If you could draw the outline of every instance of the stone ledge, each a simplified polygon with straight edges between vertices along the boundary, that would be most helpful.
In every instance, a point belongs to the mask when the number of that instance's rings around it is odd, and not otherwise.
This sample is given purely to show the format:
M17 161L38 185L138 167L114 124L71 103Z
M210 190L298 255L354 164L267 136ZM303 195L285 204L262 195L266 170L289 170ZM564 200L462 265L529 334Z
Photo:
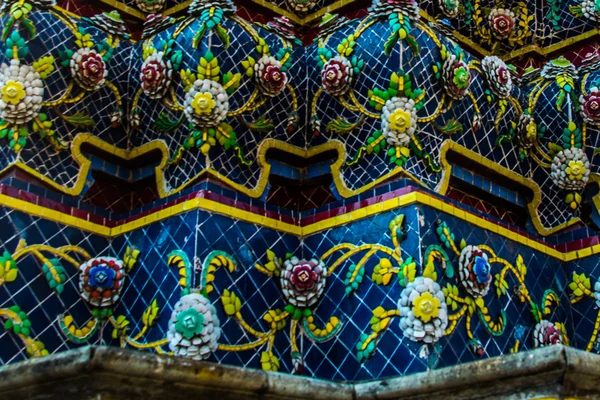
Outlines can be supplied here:
M516 399L571 396L593 399L600 398L600 356L561 346L555 346L474 362L407 376L360 383L340 383L251 369L226 366L208 362L200 362L117 348L89 346L40 359L30 360L0 367L0 398L78 400L96 398L99 393L102 399L162 399L177 400L197 397L227 399L429 399L433 398L456 399Z

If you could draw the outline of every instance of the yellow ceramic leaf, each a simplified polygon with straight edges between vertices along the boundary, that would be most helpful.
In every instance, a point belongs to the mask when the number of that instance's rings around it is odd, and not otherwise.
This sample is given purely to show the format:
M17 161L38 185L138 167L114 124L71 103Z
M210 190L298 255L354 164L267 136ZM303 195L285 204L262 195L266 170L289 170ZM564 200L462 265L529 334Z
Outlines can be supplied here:
M5 282L11 282L15 280L18 274L18 270L16 269L12 269L7 272L6 273L4 278Z

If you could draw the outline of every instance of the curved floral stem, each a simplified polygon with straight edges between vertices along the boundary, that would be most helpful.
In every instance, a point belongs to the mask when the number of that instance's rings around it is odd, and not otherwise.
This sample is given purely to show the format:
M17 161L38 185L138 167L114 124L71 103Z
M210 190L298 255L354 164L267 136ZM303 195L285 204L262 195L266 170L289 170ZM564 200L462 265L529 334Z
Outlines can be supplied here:
M45 107L55 107L60 105L64 103L64 102L71 93L75 84L72 82L70 82L66 90L65 91L58 100L45 102L42 102L42 106Z
M450 324L444 332L444 336L446 336L452 333L456 328L460 320L465 314L467 310L467 306L463 305L457 313L448 316L448 318L450 322Z
M357 40L366 30L377 22L377 19L373 18L370 15L363 19L357 27L355 31L354 36L355 40Z
M122 106L122 99L118 89L113 83L107 80L105 83L108 88L112 91L115 96L117 103L118 107L121 108Z
M258 340L250 343L239 345L234 345L218 343L218 349L224 351L234 352L243 351L256 348L261 346L269 340L269 336L258 339Z
M58 257L63 259L71 264L76 268L80 267L81 263L71 257L64 252L49 246L45 245L31 245L19 250L12 255L13 259L16 261L20 258L28 254L38 252L45 251L50 253ZM89 254L86 253L88 257L89 259Z
M243 329L250 334L258 338L263 338L271 336L274 333L271 330L265 333L257 331L248 324L243 317L241 313L241 312L238 311L235 315L235 317L238 322Z
M324 89L323 87L320 87L316 92L313 97L313 99L311 103L311 117L312 117L316 116L317 112L317 104L318 100L322 93L323 93Z
M299 348L298 348L296 340L297 338L297 332L298 320L292 320L290 327L290 339L291 351L294 352L299 352Z
M258 91L256 90L255 89L251 96L245 104L236 110L234 110L227 112L227 116L231 117L232 116L237 116L249 110L252 105L255 101L258 96Z
M432 121L440 115L444 107L446 96L445 94L442 94L440 101L436 110L432 115L425 117L416 119L420 123L427 123Z
M419 21L416 25L418 27L431 38L438 48L439 48L443 47L439 39L429 26L426 25Z
M380 251L387 254L395 260L398 264L402 264L402 259L391 249L382 245L374 244L367 244L357 247L356 247L347 253L344 254L340 257L332 264L328 270L328 276L331 276L337 267L345 261L354 255L362 251L374 249L376 251Z
M382 117L378 114L376 114L369 111L362 106L357 99L354 93L354 91L350 91L348 94L353 104L357 107L360 112L367 116L371 118L378 119Z

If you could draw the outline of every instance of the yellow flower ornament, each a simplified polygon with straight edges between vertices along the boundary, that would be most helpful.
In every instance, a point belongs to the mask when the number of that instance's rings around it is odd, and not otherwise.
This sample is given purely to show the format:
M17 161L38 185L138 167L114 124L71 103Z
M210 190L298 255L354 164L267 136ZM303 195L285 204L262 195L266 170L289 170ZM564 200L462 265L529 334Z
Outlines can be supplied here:
M211 93L197 93L194 98L192 102L192 107L195 113L199 115L207 115L211 113L214 109L216 107L216 103Z
M433 318L437 317L439 314L440 301L429 292L424 292L419 296L415 298L413 302L414 306L413 311L415 316L423 322L429 322Z
M13 80L9 80L2 89L2 99L5 103L15 105L19 103L25 96L26 94L22 83Z
M389 118L390 128L398 132L403 133L412 126L413 122L411 116L411 114L401 109L399 109L392 113Z

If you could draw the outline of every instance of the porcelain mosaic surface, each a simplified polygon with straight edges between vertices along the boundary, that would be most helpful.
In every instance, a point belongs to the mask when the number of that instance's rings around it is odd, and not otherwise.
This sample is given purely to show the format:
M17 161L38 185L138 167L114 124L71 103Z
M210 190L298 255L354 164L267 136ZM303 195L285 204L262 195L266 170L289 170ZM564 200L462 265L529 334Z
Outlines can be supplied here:
M0 54L0 309L0 364L44 356L86 344L106 344L198 360L347 381L402 375L558 343L597 352L600 294L596 265L600 251L597 148L600 123L599 54L586 40L592 38L597 5L589 1L520 2L376 0L366 6L357 2L281 1L267 7L258 0L241 6L232 1L102 1L97 3L1 0Z

